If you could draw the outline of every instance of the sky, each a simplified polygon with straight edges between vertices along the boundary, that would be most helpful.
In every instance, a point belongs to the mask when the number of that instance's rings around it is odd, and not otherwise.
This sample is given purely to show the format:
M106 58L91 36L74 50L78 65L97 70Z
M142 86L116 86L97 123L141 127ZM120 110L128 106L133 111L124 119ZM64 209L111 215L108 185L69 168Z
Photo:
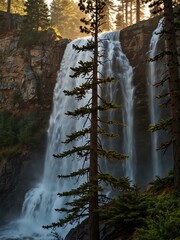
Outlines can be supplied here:
M50 2L51 4L52 0L46 0L46 2L48 5L49 6L50 6Z

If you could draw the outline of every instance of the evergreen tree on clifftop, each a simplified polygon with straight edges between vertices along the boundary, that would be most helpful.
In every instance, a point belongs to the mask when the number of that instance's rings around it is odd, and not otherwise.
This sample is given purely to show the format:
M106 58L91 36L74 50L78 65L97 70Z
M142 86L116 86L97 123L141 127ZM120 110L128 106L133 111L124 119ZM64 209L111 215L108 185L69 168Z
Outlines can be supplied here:
M48 11L48 7L44 0L27 0L25 3L25 11L27 15L26 15L24 24L26 28L33 30L37 30L36 31L45 29L49 26Z
M81 11L80 11L77 3L72 1L73 0L53 0L51 4L50 10L51 20L51 25L57 27L58 30L64 39L65 38L74 39L81 35L79 31L80 21L80 17L83 15Z
M28 47L34 44L41 43L43 43L43 41L46 41L46 35L42 33L50 26L50 22L48 16L48 9L47 4L45 4L44 0L27 0L25 3L25 10L26 15L24 16L24 20L21 28L20 35L20 45L25 46L23 47Z

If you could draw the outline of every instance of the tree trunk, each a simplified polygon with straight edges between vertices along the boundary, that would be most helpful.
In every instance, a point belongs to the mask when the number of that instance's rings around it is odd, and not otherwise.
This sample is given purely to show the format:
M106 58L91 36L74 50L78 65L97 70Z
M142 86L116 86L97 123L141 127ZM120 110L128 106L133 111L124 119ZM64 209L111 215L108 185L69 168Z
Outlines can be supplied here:
M130 25L132 25L133 21L133 2L131 0L130 5Z
M174 25L174 20L172 4L172 0L164 0L164 5L165 27L165 36L166 46L168 65L168 73L169 87L171 103L172 128L173 151L174 165L174 179L175 189L180 192L180 78L178 70L178 63L177 50L176 35Z
M136 22L139 22L140 20L140 0L136 0Z
M125 9L126 19L126 26L128 26L128 2L126 1L125 5Z
M94 40L95 41L94 56L93 78L92 83L92 104L91 123L90 144L90 170L89 174L90 190L90 194L93 194L90 196L89 203L89 240L99 240L99 214L97 210L98 210L98 182L97 178L98 170L98 156L97 152L98 144L97 142L98 138L97 131L98 123L97 125L98 117L98 113L97 108L98 100L97 102L98 96L98 88L97 84L98 72L98 8L98 0L96 0L96 14Z
M11 0L8 0L7 4L7 8L8 22L8 28L10 31L11 27Z

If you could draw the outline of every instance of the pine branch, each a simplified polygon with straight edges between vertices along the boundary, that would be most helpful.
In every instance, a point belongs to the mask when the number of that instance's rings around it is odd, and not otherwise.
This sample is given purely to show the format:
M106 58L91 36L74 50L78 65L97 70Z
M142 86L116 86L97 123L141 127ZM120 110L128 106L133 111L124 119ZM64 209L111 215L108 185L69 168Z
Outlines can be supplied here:
M74 45L73 43L73 47L78 53L82 51L93 51L94 49L94 45L95 47L94 41L90 40L87 40L87 44L80 47L78 45Z
M100 111L106 111L110 109L118 109L119 107L119 106L114 104L110 102L104 101L104 104L102 105L97 106L97 109Z
M69 157L75 153L76 153L80 156L84 156L83 152L85 151L85 152L89 150L91 148L88 146L81 146L79 147L73 147L73 149L66 151L62 152L64 153L57 154L53 154L54 157L59 158Z
M50 225L43 226L43 228L47 229L52 228L54 229L58 227L62 227L66 225L67 223L71 223L74 222L79 221L79 219L83 217L88 215L87 213L81 214L81 213L79 214L75 212L75 213L70 214L64 218L62 219L60 219L56 222L54 222Z
M105 130L101 128L99 129L98 129L97 133L102 135L108 137L114 138L118 136L118 134L110 133L105 131Z
M133 188L130 185L130 183L129 178L124 178L126 177L120 178L116 178L111 175L107 173L99 173L98 176L98 178L100 182L104 182L108 184L114 189L120 189L124 191L130 190Z
M65 136L68 138L63 142L61 143L67 144L75 140L79 140L79 139L84 137L86 134L90 133L90 128L85 128L85 129L78 131L74 132L70 135Z
M108 150L110 151L100 148L98 148L97 151L99 156L102 156L107 158L108 159L124 160L124 159L128 158L128 155L127 155L120 153L117 152L113 150Z
M153 132L154 132L158 130L166 130L168 126L170 126L172 123L172 118L168 118L170 119L164 119L166 120L163 119L159 120L161 121L155 124L150 125L148 129L148 131Z
M72 177L81 176L87 174L89 172L89 168L82 168L84 169L79 169L78 171L70 173L69 175L58 175L58 178L68 178Z
M91 196L93 196L94 192L101 192L103 190L101 186L96 186L92 184L89 183L91 182L86 182L82 184L78 187L79 188L73 189L69 190L71 191L59 193L57 194L59 197L70 196L86 196L84 195L88 196L88 198Z
M165 97L169 96L169 92L166 93L157 95L156 96L155 98L160 99L163 97Z
M90 83L86 82L84 83L78 87L76 87L72 90L71 91L67 90L65 90L63 91L66 96L71 96L76 95L76 99L78 100L82 100L80 99L85 98L85 96L88 90L90 90L92 85Z
M74 74L70 75L71 78L79 78L77 77L82 76L84 77L88 74L93 71L93 61L88 61L84 62L82 61L77 62L79 63L79 66L74 68L70 68L74 71Z
M89 182L86 182L84 183L77 188L75 189L71 189L70 191L66 192L58 193L59 198L60 197L69 196L78 196L86 194L88 194L89 190Z
M84 117L86 115L91 113L92 111L91 107L90 109L88 105L86 105L86 106L78 108L73 111L67 111L66 114L67 115L75 117Z
M110 77L106 77L108 78L103 79L105 78L102 79L98 79L97 84L101 84L110 83L114 82L114 78Z
M169 147L172 143L172 139L170 139L170 140L161 144L156 150L163 150L164 154L166 152Z

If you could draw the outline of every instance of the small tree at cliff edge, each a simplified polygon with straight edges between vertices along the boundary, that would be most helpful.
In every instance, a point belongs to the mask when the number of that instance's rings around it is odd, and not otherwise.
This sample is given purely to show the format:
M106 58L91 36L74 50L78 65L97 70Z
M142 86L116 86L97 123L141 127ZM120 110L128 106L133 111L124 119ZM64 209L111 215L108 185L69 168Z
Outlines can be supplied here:
M111 78L104 78L100 75L98 70L101 63L100 57L103 53L98 50L98 47L100 40L98 36L104 15L103 10L105 6L105 1L101 0L90 1L88 0L80 0L79 5L81 10L87 14L88 18L80 19L85 25L81 27L81 31L91 35L92 37L87 40L87 44L81 47L77 46L73 47L78 51L91 51L92 55L91 60L85 62L80 61L78 66L72 69L74 73L71 77L76 78L80 76L84 77L84 83L70 91L66 90L63 92L68 96L74 96L76 100L80 101L86 97L87 93L91 92L91 97L87 104L74 110L73 112L68 111L66 114L72 117L78 118L83 117L89 126L79 131L74 132L70 135L68 135L66 140L64 143L66 144L85 137L86 141L83 146L75 147L75 146L71 149L54 156L58 158L62 158L74 155L80 157L82 161L82 168L67 175L61 175L58 177L62 178L86 176L88 180L78 187L67 192L59 193L59 197L75 196L71 202L70 201L65 204L67 208L56 209L58 211L67 213L66 217L44 228L52 228L61 227L70 222L75 221L84 216L89 216L89 223L88 240L99 240L99 215L98 210L101 200L106 200L106 197L103 193L102 181L108 183L114 187L126 188L129 187L129 183L127 179L115 178L109 174L100 172L98 160L101 159L116 159L120 160L128 157L113 150L107 150L101 145L100 136L115 137L115 134L106 132L102 125L102 124L114 124L117 122L107 119L106 121L102 120L100 112L106 111L112 109L116 109L117 105L107 101L99 95L99 89L104 84L109 84L114 80Z

